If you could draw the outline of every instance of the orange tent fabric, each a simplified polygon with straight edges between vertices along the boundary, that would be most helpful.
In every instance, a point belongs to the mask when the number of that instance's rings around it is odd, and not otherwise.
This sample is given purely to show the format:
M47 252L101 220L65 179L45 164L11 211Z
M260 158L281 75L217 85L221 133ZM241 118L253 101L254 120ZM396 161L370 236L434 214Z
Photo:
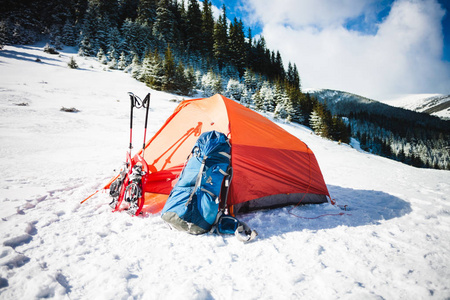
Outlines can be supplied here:
M229 208L235 213L256 209L302 203L325 203L329 194L315 156L307 145L268 119L238 103L218 94L209 98L182 101L162 127L146 144L144 158L148 165L151 173L146 187L146 200L144 211L155 213L161 210L197 139L201 133L213 130L219 131L229 136L231 142L233 177L227 201Z

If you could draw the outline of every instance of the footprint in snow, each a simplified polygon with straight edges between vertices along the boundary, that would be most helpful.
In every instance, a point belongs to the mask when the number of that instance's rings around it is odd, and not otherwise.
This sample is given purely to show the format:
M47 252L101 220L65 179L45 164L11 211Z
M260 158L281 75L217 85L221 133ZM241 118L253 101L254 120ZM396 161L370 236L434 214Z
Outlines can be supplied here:
M22 254L19 254L9 259L7 259L3 262L0 263L0 265L3 265L9 268L10 269L19 268L21 267L30 261L30 258Z
M29 234L22 234L24 235L17 236L4 241L3 244L4 246L11 247L14 249L17 247L28 243L31 242L32 238L33 237Z
M0 291L3 287L4 288L9 286L8 280L7 282L7 279L0 277Z

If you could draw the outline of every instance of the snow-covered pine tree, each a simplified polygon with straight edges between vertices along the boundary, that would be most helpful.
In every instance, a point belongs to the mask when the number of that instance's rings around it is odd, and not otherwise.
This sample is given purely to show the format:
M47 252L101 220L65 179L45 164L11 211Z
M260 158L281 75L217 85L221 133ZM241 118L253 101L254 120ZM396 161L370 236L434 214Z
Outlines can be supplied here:
M313 130L317 135L322 136L323 121L319 114L316 110L313 110L310 116L310 122L309 120L310 125Z
M140 69L140 73L137 79L143 82L148 82L151 75L152 67L152 55L150 51L146 54L146 55L142 61L142 64Z
M131 65L129 66L131 70L132 77L136 79L137 79L140 77L141 69L141 63L139 58L137 54L135 54L134 53L133 58Z
M162 88L164 77L164 69L163 62L161 59L157 50L156 49L154 53L148 53L151 57L150 64L150 73L146 81L147 85L155 89L161 90Z
M202 78L202 87L203 93L205 97L209 97L217 93L222 93L222 80L220 76L216 74L211 70L207 72L209 73L203 75Z
M124 52L122 51L120 56L119 59L117 66L118 69L121 70L125 70L125 68L126 68L128 64L126 56Z
M54 39L53 44L57 50L61 50L63 49L63 45L61 41L61 37L60 35L56 35Z
M79 52L80 55L89 56L96 56L99 46L97 37L98 27L99 29L98 20L99 18L97 9L95 5L90 5L86 12L82 27L81 28Z
M252 96L247 89L248 88L244 88L240 101L242 105L246 106L248 109L251 105L251 98Z
M99 62L105 65L108 63L108 60L102 48L99 48L99 49L97 53L97 58Z
M286 119L287 122L293 122L294 120L298 121L298 117L296 116L296 112L293 101L286 95L288 94L283 94L283 100L285 103L285 109L287 114Z
M110 69L116 69L118 64L117 60L116 56L117 58L116 50L112 47L110 47L110 49L107 54L107 58L108 62L107 64Z
M259 111L263 111L264 109L264 101L261 95L260 90L257 90L252 96L252 101L254 105L255 110Z
M226 96L234 100L240 101L244 89L244 85L239 82L238 80L231 78L228 81L227 87L225 93Z
M116 60L118 58L116 53L120 53L122 50L122 45L123 43L122 38L119 31L117 27L113 27L109 30L107 38L108 39L107 44L107 52L109 53L114 52Z
M139 2L136 21L140 24L145 25L151 27L154 22L155 22L156 12L158 0L139 0Z
M107 51L108 47L109 39L109 33L111 28L111 24L108 17L104 17L99 19L98 23L98 27L96 37L97 43L99 48L101 48L105 51Z
M176 36L175 32L176 28L174 23L175 17L172 12L171 8L172 2L169 0L159 0L156 11L156 18L152 28L154 37L159 40L169 44L175 42L175 36Z
M263 103L263 111L273 112L275 109L274 93L272 88L270 82L266 81L264 81L260 90L260 95L262 99Z
M244 81L245 87L248 91L250 94L254 94L257 88L257 80L255 75L251 70L247 68L244 73Z
M73 24L71 23L69 19L67 19L62 30L62 42L67 46L75 46L76 44L76 40L74 28Z
M310 123L311 127L317 135L324 137L330 137L330 129L328 125L328 122L326 118L327 117L327 113L323 105L319 103L317 103L314 107L312 112L310 116Z
M286 120L288 122L292 122L295 114L295 110L294 110L292 101L291 100L283 89L278 88L278 85L275 94L275 98L277 103L276 106L274 113L274 117Z

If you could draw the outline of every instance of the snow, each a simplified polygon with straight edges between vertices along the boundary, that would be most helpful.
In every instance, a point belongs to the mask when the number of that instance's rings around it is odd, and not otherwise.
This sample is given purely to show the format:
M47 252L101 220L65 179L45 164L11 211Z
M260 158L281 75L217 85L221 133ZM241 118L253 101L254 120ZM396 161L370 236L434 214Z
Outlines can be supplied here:
M393 106L419 112L425 112L434 107L443 106L439 109L435 109L431 114L442 119L450 120L450 111L449 104L450 95L438 94L409 94L405 95L401 95L393 96L382 102L384 103ZM446 102L448 104L443 107Z
M207 235L193 236L172 230L156 215L132 217L125 213L111 213L108 194L100 193L81 205L80 201L105 184L120 169L128 145L129 111L128 91L142 97L152 92L148 138L157 131L183 97L151 90L121 71L109 71L95 60L78 57L72 48L62 52L60 56L47 54L42 51L44 43L32 46L6 46L0 53L0 162L2 173L0 180L0 299L52 298L57 299L319 299L444 299L450 297L450 172L412 167L318 137L304 126L279 123L282 127L306 142L316 155L332 197L337 200L339 208L327 204L292 207L256 212L238 217L260 233L254 242L243 244L232 236ZM144 111L136 111L134 122L134 145L141 145ZM66 65L72 55L81 69L70 69ZM81 112L69 113L60 111L61 107L74 107Z

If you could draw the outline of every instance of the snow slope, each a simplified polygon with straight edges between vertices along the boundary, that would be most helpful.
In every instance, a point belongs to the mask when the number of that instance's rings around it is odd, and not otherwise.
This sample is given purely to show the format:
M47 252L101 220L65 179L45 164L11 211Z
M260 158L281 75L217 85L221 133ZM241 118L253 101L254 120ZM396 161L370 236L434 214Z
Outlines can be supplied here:
M42 52L43 45L7 47L0 52L0 192L0 299L25 299L44 298L67 299L380 299L445 299L450 297L450 172L415 168L317 137L308 129L299 125L279 124L307 143L316 155L332 197L350 209L343 215L336 215L343 211L327 204L292 207L252 213L239 217L260 233L253 243L243 244L231 236L206 235L194 236L171 230L157 214L131 218L127 213L111 213L108 196L101 193L80 206L80 201L107 182L124 160L128 144L129 106L127 92L131 91L143 98L147 92L152 92L149 137L156 132L173 110L181 97L150 90L123 72L106 70L94 60L75 57L81 69L68 69L67 64L72 53L64 52L60 57ZM141 145L144 112L139 110L135 114L134 145ZM79 113L60 112L60 107L75 107Z
M407 109L419 112L422 112L439 117L440 118L450 120L450 95L436 94L413 94L411 95L407 95L396 97L392 99L384 101L384 103L390 105Z

